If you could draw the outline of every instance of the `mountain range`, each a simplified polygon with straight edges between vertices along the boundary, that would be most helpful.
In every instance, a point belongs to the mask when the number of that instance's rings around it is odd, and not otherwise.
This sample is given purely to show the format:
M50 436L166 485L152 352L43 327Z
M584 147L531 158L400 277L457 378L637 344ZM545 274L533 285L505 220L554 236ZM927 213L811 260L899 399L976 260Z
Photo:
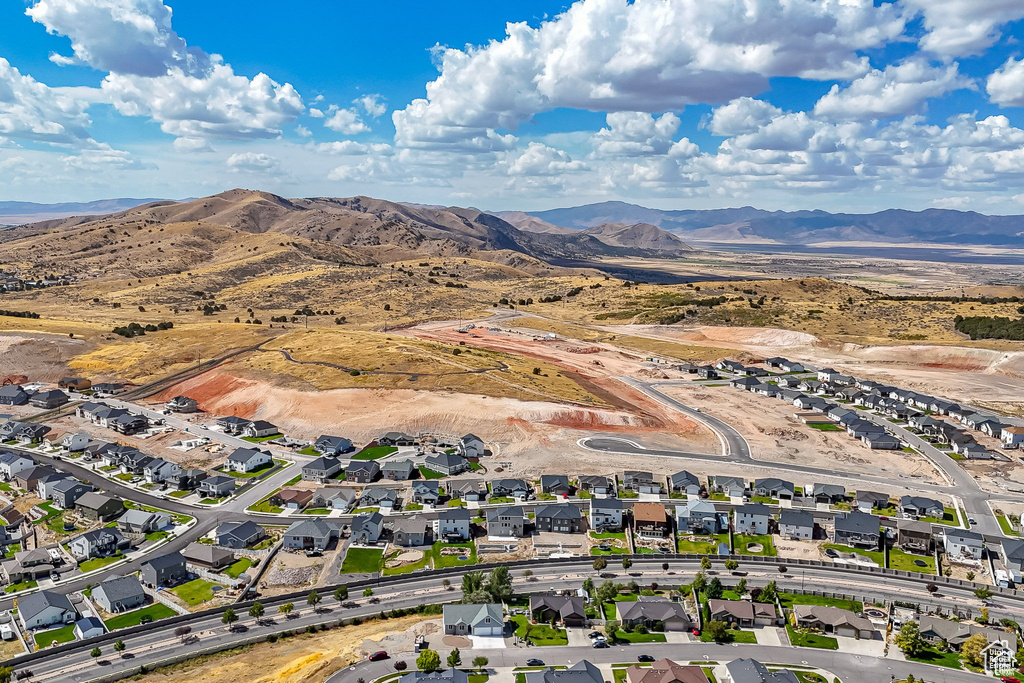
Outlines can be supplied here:
M584 230L610 223L631 225L645 223L669 232L688 242L731 242L772 243L801 245L826 242L929 243L976 245L1024 246L1024 215L992 216L974 212L943 209L916 211L892 209L869 214L830 213L825 211L769 211L750 207L702 210L660 210L618 201L611 201L572 207L501 215L523 229L547 232L561 228Z

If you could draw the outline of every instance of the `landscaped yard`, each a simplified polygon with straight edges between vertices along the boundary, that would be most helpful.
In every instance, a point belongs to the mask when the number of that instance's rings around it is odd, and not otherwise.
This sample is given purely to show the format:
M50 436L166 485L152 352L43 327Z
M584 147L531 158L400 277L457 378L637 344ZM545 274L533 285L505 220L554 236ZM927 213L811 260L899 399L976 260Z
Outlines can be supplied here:
M447 475L441 473L430 469L426 467L421 465L418 469L421 477L426 480L430 480L443 478Z
M802 632L795 629L791 625L787 624L786 628L791 644L797 647L809 647L813 648L838 650L838 642L836 638L823 635Z
M171 592L191 607L197 606L213 598L214 594L214 587L219 585L204 579L198 578L171 589Z
M475 545L471 542L467 543L449 544L443 543L435 543L431 548L429 553L433 561L433 568L437 569L441 568L471 565L477 563L477 553ZM444 554L440 551L444 548L463 548L466 552L464 555ZM469 558L464 560L458 559L463 556Z
M568 640L565 629L554 628L545 624L531 624L525 615L516 615L511 618L517 627L515 633L517 637L525 638L535 645L540 646L568 645Z
M341 567L340 573L346 574L355 573L375 573L380 571L383 563L383 551L381 550L366 548L349 548Z
M907 553L897 548L891 548L889 551L889 568L893 569L930 574L936 574L936 567L933 555L919 555ZM917 562L923 562L924 566L917 565Z
M884 557L882 551L870 551L832 543L826 543L821 547L833 549L841 553L853 553L869 559L873 561L880 567L884 567Z
M828 422L809 422L808 426L821 431L835 431L833 432L845 431L845 428L837 424Z
M756 644L756 637L754 632L741 630L727 629L726 633L728 634L729 638L727 642L747 644ZM709 634L705 631L700 635L701 642L714 642Z
M907 656L906 659L919 662L956 669L961 669L960 655L956 652L942 652L935 648L930 647L917 656Z
M269 513L274 514L282 512L283 508L270 503L269 499L281 489L275 489L275 490L262 499L258 502L248 507L247 510L253 512Z
M277 433L271 435L260 437L240 437L245 441L253 443L261 443L273 440L281 437L283 434Z
M84 573L92 571L106 566L118 561L123 558L123 555L112 555L114 556L92 558L79 563L78 568Z
M743 555L777 556L777 553L771 535L751 535L739 534L734 536L734 541L735 553ZM748 550L747 546L751 544L759 544L763 547L761 551L756 551Z
M276 465L275 461L269 463L265 463L248 472L231 471L222 467L214 468L216 472L223 474L227 476L240 479L257 477L261 476Z
M1016 529L1013 524L1007 516L1002 514L998 514L997 519L1004 534L1008 536L1019 536L1020 534Z
M248 558L240 558L226 568L225 568L223 573L236 580L240 575L248 570L252 565L252 560Z
M863 604L859 601L802 594L789 593L779 592L778 597L783 608L791 608L795 604L829 606L856 612L863 612Z
M430 559L430 553L424 552L422 559L415 562L405 564L398 567L389 568L385 566L382 572L383 576L397 575L409 573L424 568L428 567ZM394 556L400 554L403 550L398 550L389 554L389 556Z
M956 508L946 507L944 509L943 519L939 519L934 517L921 517L920 520L921 521L937 524L956 526L960 526L960 519Z
M351 459L358 460L373 460L382 458L398 451L397 447L389 446L373 446L365 448L359 452L353 455Z
M620 629L615 632L614 636L615 640L633 643L643 643L666 642L666 636L662 633L647 633L625 632Z
M314 447L315 446L310 445L298 451L299 455L300 454L311 456L319 456L319 454Z
M35 634L34 638L35 642L39 648L44 648L55 642L60 643L67 643L75 640L74 629L74 625L69 625L64 627Z
M690 554L711 555L716 554L719 543L724 543L728 545L728 534L724 533L713 536L705 537L707 540L691 540L681 538L677 540L677 552L684 554Z
M180 499L191 495L194 491L184 490L180 490L178 491L174 491L169 494L170 497Z
M5 588L4 592L8 594L37 587L37 581L33 580L10 584Z
M109 630L114 630L139 625L145 617L149 617L149 621L155 621L174 616L178 613L162 603L156 603L141 609L118 615L109 619L104 622Z

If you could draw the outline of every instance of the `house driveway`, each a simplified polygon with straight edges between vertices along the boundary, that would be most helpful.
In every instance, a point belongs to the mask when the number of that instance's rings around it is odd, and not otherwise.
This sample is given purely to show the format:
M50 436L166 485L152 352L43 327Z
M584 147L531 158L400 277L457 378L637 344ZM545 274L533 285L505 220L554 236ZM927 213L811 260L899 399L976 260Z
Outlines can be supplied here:
M505 638L498 636L469 636L473 649L502 649L506 648Z
M667 643L679 644L693 642L693 639L690 633L685 631L667 631L664 633Z
M566 628L569 647L588 647L592 644L587 635L590 631L588 629L578 628Z
M839 652L858 654L873 657L884 657L885 645L885 641L881 639L858 639L851 637L836 637ZM900 649L895 647L890 649L898 651Z
M764 626L766 627L755 628L754 631L757 643L760 645L781 646L784 642L788 644L788 639L785 640L784 629L777 627Z

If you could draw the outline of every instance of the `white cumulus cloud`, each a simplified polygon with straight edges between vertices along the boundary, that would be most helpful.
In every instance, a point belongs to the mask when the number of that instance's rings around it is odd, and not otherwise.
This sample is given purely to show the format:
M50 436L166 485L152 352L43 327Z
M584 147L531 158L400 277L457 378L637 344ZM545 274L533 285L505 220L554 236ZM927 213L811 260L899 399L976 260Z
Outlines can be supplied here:
M361 119L357 112L352 108L345 109L332 106L328 112L328 116L324 122L324 126L337 132L347 135L353 135L370 131L370 128Z
M279 172L281 168L279 159L264 153L248 152L233 153L226 161L229 168L236 171L255 173L274 173Z
M87 103L66 91L50 87L21 72L0 56L0 136L33 141L66 145L88 144L91 139L87 130L90 120L86 113Z
M531 142L521 153L513 154L507 162L507 171L510 176L547 176L582 171L587 169L587 165L581 161L572 159L569 154L562 150L556 149L539 142Z
M815 115L840 120L873 119L906 115L918 111L926 99L938 97L958 89L973 87L973 83L958 73L958 65L954 63L935 68L922 60L912 59L900 64L887 66L884 71L875 69L843 88L834 84L829 92L818 101L814 108Z
M1001 36L1000 28L1006 23L1024 18L1024 4L1018 0L901 0L901 5L910 13L922 13L926 33L920 41L921 47L938 55L949 58L979 54L996 42Z
M990 100L1002 107L1019 107L1024 106L1024 59L1016 60L1011 58L989 76L986 83L986 89Z

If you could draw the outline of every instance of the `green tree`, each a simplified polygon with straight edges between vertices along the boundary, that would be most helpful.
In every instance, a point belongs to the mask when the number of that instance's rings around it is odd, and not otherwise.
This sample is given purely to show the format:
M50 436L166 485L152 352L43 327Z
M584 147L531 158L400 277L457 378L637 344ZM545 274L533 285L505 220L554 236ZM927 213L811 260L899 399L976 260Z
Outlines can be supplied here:
M238 617L235 612L232 608L228 608L223 611L222 617L222 623L229 627L229 630L233 628L233 624L238 621Z
M703 570L709 570L712 566L712 562L708 556L702 557L700 565Z
M126 644L124 643L123 639L118 639L114 644L114 650L119 653L123 652L126 648Z
M727 642L730 638L726 624L719 620L711 620L706 623L704 630L713 641L717 643Z
M102 652L99 647L94 647L90 652L91 657L95 659L101 656Z
M696 574L692 583L692 588L696 591L700 592L706 587L707 583L707 579L706 574L703 570L699 570Z
M729 571L734 571L738 569L739 565L738 561L734 559L727 559L724 563L725 569Z
M13 674L13 668L6 666L2 666L0 669L0 683L8 683L12 680Z
M993 595L993 591L989 588L984 586L978 588L974 591L974 595L980 600L985 601Z
M775 581L771 581L762 589L757 600L763 603L774 603L778 594L777 586Z
M262 622L262 618L265 613L265 607L261 602L257 601L250 607L248 612L251 617L255 618L257 624L260 625Z
M423 671L428 672L436 671L440 668L441 662L439 654L435 651L428 649L426 649L421 651L416 660L417 668Z
M746 593L747 585L747 581L745 577L744 577L739 580L736 586L736 592L741 596Z
M988 644L986 636L982 633L976 633L965 640L961 647L961 658L969 665L975 667L981 667L984 663L984 657L982 652Z
M724 590L722 583L717 576L711 579L705 590L705 594L708 599L717 599L721 598Z
M461 665L461 654L459 648L454 648L449 654L447 658L447 664L449 668L456 668Z
M621 563L624 570L628 570L633 564L632 560L628 557L623 557Z
M608 637L614 641L617 633L620 627L619 622L614 620L608 620L605 625L605 631Z
M464 601L470 595L484 589L484 580L483 573L479 571L474 571L463 574L462 585L461 585Z
M278 608L278 612L287 616L293 611L294 607L293 603L290 602L283 604Z
M596 598L599 603L612 602L618 593L618 587L610 581L605 581L596 589Z
M588 595L592 595L594 590L594 583L592 579L588 577L588 578L584 580L582 584L582 588Z
M488 658L483 656L476 656L472 661L473 667L479 670L487 666L489 662Z
M607 566L607 560L603 557L597 557L593 562L593 569L596 571L600 571L604 570Z
M912 657L919 655L925 649L926 644L920 632L917 622L913 621L906 621L901 627L894 641L905 655Z
M364 589L363 594L364 597L370 597L374 594L372 588L368 587Z
M340 602L347 600L349 597L349 591L347 586L340 586L336 588L333 594L334 599Z
M314 612L319 608L317 607L321 600L321 596L319 594L316 590L311 590L307 597L307 604L314 608Z
M489 593L493 601L499 603L504 602L511 598L513 594L512 581L508 567L503 564L491 570L487 582L485 590Z

